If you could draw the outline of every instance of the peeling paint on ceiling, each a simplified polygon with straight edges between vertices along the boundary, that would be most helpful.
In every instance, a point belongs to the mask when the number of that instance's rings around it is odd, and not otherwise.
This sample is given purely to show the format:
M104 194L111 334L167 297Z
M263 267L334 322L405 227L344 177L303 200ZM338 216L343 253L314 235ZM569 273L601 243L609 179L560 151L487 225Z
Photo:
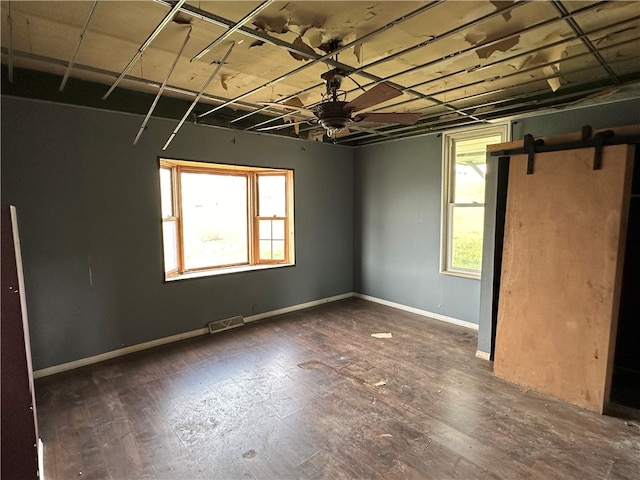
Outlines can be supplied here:
M63 76L68 69L70 77L105 84L105 92L141 48L145 49L118 87L155 94L163 80L168 82L163 95L193 100L217 66L217 79L206 87L195 111L202 123L210 121L253 130L356 145L462 126L485 123L540 108L553 108L595 98L605 101L613 90L635 87L640 80L640 10L636 1L603 2L563 0L544 2L488 1L266 1L186 1L149 42L149 38L176 3L162 0L97 2L93 14L89 16L93 1L1 1L2 62L11 77L13 69L28 69ZM383 82L400 92L397 97L367 106L366 113L417 113L421 118L413 125L357 121L356 111L343 115L349 126L331 139L319 125L317 105L335 95L338 100L348 103ZM339 72L334 89L329 89L321 76L333 71ZM235 48L224 63L219 62L233 41ZM188 31L189 39L182 54L175 59ZM377 118L400 120L407 118L398 115ZM173 61L176 69L166 78Z

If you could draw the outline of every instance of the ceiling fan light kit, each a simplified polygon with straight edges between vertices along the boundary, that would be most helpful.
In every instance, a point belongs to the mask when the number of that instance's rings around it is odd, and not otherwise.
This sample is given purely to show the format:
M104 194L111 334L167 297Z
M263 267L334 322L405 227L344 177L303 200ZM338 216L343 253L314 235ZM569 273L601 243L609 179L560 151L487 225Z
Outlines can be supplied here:
M352 122L349 111L344 109L348 102L340 101L327 101L318 105L313 109L318 119L319 124L326 130L327 134L330 138L334 137L336 133L348 127Z

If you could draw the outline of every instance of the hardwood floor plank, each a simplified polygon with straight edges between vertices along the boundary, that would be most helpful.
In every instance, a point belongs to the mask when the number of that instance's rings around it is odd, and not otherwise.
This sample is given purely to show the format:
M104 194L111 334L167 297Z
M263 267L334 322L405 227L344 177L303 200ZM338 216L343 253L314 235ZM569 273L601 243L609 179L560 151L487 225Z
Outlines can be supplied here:
M476 335L473 331L359 299L350 299L296 312L213 335L194 338L38 380L36 386L41 435L45 449L45 478L52 480L76 478L117 479L352 479L546 479L637 479L640 468L640 427L636 422L601 416L504 382L492 376L491 363L475 358ZM376 339L370 334L392 332L392 339Z

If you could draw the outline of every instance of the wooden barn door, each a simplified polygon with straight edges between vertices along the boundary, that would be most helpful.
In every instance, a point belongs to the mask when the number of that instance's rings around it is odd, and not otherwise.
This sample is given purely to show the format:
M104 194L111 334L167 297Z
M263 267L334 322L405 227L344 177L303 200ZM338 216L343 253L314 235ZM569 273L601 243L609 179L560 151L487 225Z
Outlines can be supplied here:
M603 148L602 169L594 170L594 148L535 154L534 173L527 175L527 155L513 155L510 163L501 282L499 299L494 370L496 376L601 413L609 395L615 344L626 230L633 163L633 145L616 145Z

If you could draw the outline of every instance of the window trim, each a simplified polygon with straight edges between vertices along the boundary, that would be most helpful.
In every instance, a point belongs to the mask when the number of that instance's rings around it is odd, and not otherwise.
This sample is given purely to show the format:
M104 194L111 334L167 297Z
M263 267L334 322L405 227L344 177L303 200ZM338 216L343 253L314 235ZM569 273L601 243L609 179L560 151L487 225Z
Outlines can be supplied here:
M267 168L181 160L159 157L158 173L164 168L171 171L173 217L161 218L162 225L169 221L176 223L176 248L177 268L170 271L164 271L165 281L170 281L262 269L295 265L294 206L293 202L294 184L294 170L289 168ZM183 207L182 203L180 174L185 172L207 174L245 177L247 181L247 262L224 265L201 267L186 269L184 254ZM265 217L258 217L258 178L262 175L285 176L285 217L266 217L268 219L284 219L285 237L285 253L284 260L260 259L258 222ZM164 228L161 230L163 265L165 252Z
M271 259L261 259L259 254L260 250L260 233L259 224L261 220L267 221L270 220L284 220L284 252L285 264L288 257L289 259L290 247L293 233L290 226L291 222L289 213L291 198L293 198L293 192L290 188L292 182L287 181L287 174L279 171L270 171L268 172L255 172L256 180L252 183L254 204L253 211L254 212L252 225L253 231L253 256L257 259L256 264L261 265L277 264L278 265L283 263L283 261ZM268 217L260 216L259 193L259 176L285 176L285 216L276 216Z
M482 271L457 267L453 267L452 262L453 220L453 210L456 206L485 208L485 203L480 204L456 203L452 202L455 189L453 182L455 175L455 145L457 141L470 140L475 138L496 135L502 135L502 142L507 142L511 134L510 122L478 127L468 128L442 133L442 184L441 207L440 252L440 273L465 278L480 279Z

